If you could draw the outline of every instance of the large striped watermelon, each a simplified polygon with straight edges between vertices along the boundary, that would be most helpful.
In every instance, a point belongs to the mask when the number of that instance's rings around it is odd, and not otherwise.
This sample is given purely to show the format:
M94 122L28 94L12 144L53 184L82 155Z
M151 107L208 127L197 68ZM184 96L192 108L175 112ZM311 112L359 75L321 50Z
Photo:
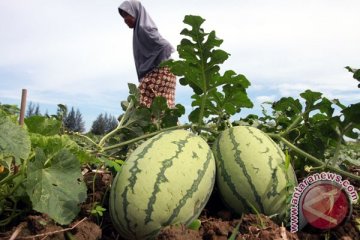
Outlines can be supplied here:
M288 195L287 186L288 182L297 182L291 164L286 171L285 166L285 156L277 144L263 132L256 128L245 126L238 126L225 130L220 134L215 143L213 149L216 161L217 169L217 185L223 200L230 208L239 214L253 211L254 207L258 212L268 215L278 214L279 220L282 220L287 209L286 204L286 198Z
M202 138L186 130L175 130L161 133L141 144L138 148L134 150L126 161L121 170L114 179L110 195L110 211L113 224L123 237L129 239L145 239L154 237L162 227L178 223L189 224L198 217L210 197L215 181L215 160L212 151Z

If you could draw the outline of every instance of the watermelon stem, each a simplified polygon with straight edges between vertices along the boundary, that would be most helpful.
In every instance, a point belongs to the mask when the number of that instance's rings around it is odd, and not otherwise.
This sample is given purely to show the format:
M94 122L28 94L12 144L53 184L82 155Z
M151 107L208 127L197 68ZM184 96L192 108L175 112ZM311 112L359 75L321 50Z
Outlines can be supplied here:
M296 117L296 118L286 130L281 133L280 132L280 136L284 137L286 135L290 132L303 120L303 117L306 113L307 115L309 111L306 111L304 112Z
M238 235L239 231L239 228L243 220L243 216L241 216L241 218L237 225L236 226L233 230L231 236L227 239L230 240L235 240L237 235Z
M138 141L141 140L152 137L156 135L165 131L175 130L180 129L188 129L193 128L210 132L213 134L218 135L218 132L215 130L209 127L204 126L200 126L196 124L185 124L183 125L175 126L162 129L158 131L150 133L131 139L127 141L121 142L121 143L102 148L102 152L108 151L111 150L122 147L124 146Z
M341 146L342 138L340 134L336 145L335 152L332 158L329 158L326 163L326 167L327 166L329 165L334 166L340 154Z
M263 230L266 227L262 219L259 211L251 202L246 199L245 200L248 206L250 206L252 210L253 210L257 217L258 221L258 222Z
M201 73L202 81L202 89L204 93L201 99L200 112L198 118L198 123L199 125L203 125L203 120L205 108L207 100L208 88L208 80L206 76L206 70L204 60L206 60L205 56L204 55L203 48L202 50L203 45L198 43L199 55L200 55L201 63L201 70L200 68L202 75Z
M186 124L184 125L176 126L163 129L162 129L158 131L146 134L121 143L117 144L102 148L102 151L106 151L118 148L138 141L141 140L151 137L152 137L162 132L171 130L182 129L187 129L192 127L192 125L190 124Z
M277 134L268 133L268 134L270 137L281 141L291 149L308 159L317 165L324 170L327 169L340 174L342 175L358 181L360 181L360 176L355 175L343 170L337 168L332 166L330 166L325 163L319 159L304 151L299 148L287 140L283 137L281 135Z
M78 132L70 132L67 134L72 135L78 136L85 139L90 143L96 147L99 148L99 145L89 137L85 135Z
M104 136L100 141L98 145L101 147L103 147L107 139L116 134L123 126L125 119L127 119L128 116L130 112L134 106L134 102L135 101L131 100L123 116L119 122L116 128Z

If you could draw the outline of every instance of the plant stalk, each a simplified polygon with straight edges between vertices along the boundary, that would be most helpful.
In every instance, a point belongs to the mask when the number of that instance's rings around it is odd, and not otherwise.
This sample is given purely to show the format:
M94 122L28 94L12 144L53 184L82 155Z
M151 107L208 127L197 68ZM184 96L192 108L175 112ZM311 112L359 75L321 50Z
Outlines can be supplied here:
M285 128L285 131L280 133L280 134L282 137L286 135L301 122L305 113L305 112L301 114L296 117L296 118L286 130Z
M204 93L203 97L201 101L200 112L198 120L198 125L203 125L203 119L204 113L207 97L208 90L207 87L207 81L205 71L205 67L204 60L203 51L200 44L199 45L199 53L201 61L202 75L203 89L202 89Z
M132 140L125 141L121 143L106 147L102 148L102 152L103 152L115 149L144 139L152 137L162 132L172 130L183 129L196 128L200 130L204 130L212 133L217 135L218 133L217 131L208 127L204 126L200 126L193 124L186 124L179 126L175 126L163 129L162 129L158 131L143 135L139 137L131 139Z
M100 141L98 145L99 146L102 148L104 145L107 139L116 134L122 127L124 123L125 119L127 119L127 117L131 109L133 108L134 104L133 100L131 100L128 107L127 108L125 112L120 121L115 129L105 135Z
M95 142L89 137L78 132L74 132L73 134L80 137L85 139L90 143L95 146L99 148L99 145Z
M170 130L183 129L187 129L192 127L192 125L188 124L184 125L171 127L147 134L132 139L121 143L106 147L102 148L102 150L103 152L118 148L124 146L147 138L152 137L162 132Z

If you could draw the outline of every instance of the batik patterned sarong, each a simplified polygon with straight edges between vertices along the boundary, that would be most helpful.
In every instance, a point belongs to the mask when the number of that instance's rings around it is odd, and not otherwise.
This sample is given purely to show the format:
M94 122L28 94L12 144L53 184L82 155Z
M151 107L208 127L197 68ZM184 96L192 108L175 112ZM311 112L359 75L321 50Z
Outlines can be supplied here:
M140 93L140 104L141 104L147 107L150 107L153 101L156 96L162 96L166 98L167 102L169 108L174 108L175 104L175 98L176 76L172 73L168 67L159 67L154 69L148 73L141 79L139 87Z

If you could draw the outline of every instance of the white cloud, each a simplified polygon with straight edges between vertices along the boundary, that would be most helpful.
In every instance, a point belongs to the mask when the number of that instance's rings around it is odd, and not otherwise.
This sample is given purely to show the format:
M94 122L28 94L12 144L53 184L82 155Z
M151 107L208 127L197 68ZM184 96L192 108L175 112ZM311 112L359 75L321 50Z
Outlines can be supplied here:
M273 95L269 95L271 96L257 96L256 98L256 102L259 104L261 104L265 102L272 102L276 100L277 96Z
M217 1L196 0L164 1L142 0L143 3L157 24L162 35L176 46L182 37L179 33L186 26L182 22L186 14L199 15L206 19L204 26L205 31L215 30L219 38L225 40L221 48L232 54L222 67L223 70L231 69L243 74L251 81L252 85L249 90L255 101L272 100L282 96L295 96L307 89L322 92L330 98L342 98L350 102L358 102L360 98L355 80L344 68L346 65L359 68L360 37L359 26L360 18L358 12L360 5L358 0L337 1L333 0L322 0L302 2L291 0L286 1L280 0L269 1L259 0L229 0L221 4ZM137 84L132 52L132 33L123 22L117 11L121 1L83 0L73 1L67 0L57 1L35 0L0 1L0 30L2 34L0 41L0 100L19 98L21 88L29 88L30 100L46 104L63 101L84 106L89 103L97 106L96 111L100 109L117 109L120 101L126 98L128 81ZM178 84L177 93L177 101L189 104L192 91Z

